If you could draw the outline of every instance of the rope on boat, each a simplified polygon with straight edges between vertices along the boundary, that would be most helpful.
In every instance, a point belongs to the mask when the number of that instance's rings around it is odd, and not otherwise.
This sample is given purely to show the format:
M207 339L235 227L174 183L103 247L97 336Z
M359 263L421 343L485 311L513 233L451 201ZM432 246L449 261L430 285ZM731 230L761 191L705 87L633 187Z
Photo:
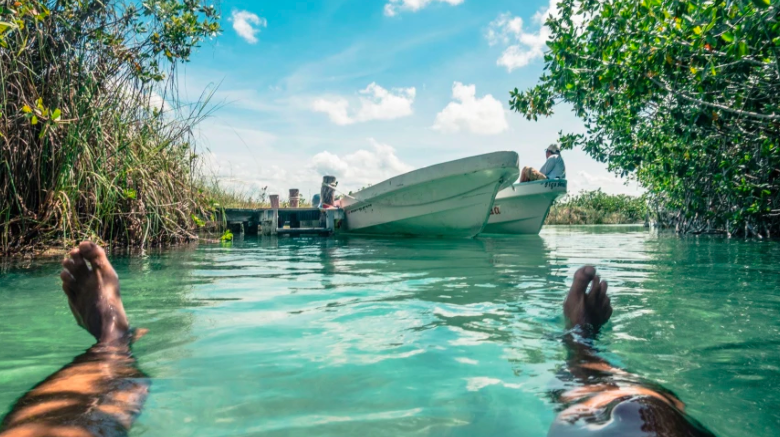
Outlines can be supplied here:
M360 201L360 200L338 189L335 185L331 185L323 182L322 186L330 188L333 190L338 192L344 196L356 201Z

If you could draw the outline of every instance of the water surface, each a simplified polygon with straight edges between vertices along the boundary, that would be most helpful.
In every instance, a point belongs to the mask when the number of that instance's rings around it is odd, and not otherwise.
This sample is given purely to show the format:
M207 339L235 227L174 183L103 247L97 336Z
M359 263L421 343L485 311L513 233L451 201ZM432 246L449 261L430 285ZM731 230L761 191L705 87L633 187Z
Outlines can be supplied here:
M327 239L246 238L229 245L201 245L196 249L168 251L143 257L111 257L121 278L123 298L132 324L152 330L134 349L142 369L155 379L144 412L133 429L132 436L388 436L411 435L480 436L497 435L544 436L556 413L548 393L562 386L555 377L566 353L557 337L562 331L561 303L573 272L583 264L595 264L610 284L615 312L599 343L610 361L666 386L687 402L689 412L719 436L775 436L780 422L780 243L658 235L638 227L551 227L534 237L450 240L355 238ZM92 344L89 336L75 326L58 283L56 262L39 262L5 269L0 275L0 415L9 410L16 398Z

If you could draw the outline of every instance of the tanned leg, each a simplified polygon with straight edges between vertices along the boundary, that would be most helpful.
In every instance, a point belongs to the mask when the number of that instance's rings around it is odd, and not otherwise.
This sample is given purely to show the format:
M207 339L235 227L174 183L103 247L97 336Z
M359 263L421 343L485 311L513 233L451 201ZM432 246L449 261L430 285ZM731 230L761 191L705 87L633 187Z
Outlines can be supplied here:
M524 167L521 171L520 180L519 182L521 183L528 182L529 180L529 176L528 176L530 168L528 167Z
M64 290L76 322L96 338L97 343L86 352L33 388L19 400L0 426L0 437L42 437L125 436L140 411L148 392L149 380L137 367L129 348L131 339L128 321L120 298L118 278L103 249L90 242L82 242L63 262L61 277Z
M537 170L531 167L524 167L521 171L520 178L519 182L522 183L526 182L530 182L540 180L545 180L548 178Z
M613 312L606 282L601 280L592 266L582 268L575 273L573 284L564 302L563 309L569 331L562 339L568 350L567 366L561 378L574 387L563 393L556 393L554 397L563 406L547 436L593 436L694 437L714 436L697 422L685 414L683 403L671 392L611 365L598 356L592 344L600 329L608 320Z

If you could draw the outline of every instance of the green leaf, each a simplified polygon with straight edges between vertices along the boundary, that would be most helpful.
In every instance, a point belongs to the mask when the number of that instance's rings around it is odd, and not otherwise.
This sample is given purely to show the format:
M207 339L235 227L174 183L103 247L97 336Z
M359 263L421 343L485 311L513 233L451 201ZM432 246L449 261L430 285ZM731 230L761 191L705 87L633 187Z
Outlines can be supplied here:
M747 46L747 45L744 41L740 41L738 45L738 51L740 56L742 57L746 56L748 51Z
M16 24L8 22L0 21L0 35L1 35L7 31L14 29L17 29L18 27Z
M721 36L722 39L727 42L730 43L734 41L734 36L732 32L729 31L724 33Z
M61 113L60 109L55 109L52 113L51 118L52 120L57 121L61 118Z
M201 219L195 215L191 213L191 217L194 223L199 227L204 227L206 223Z
M137 195L137 191L133 189L125 189L124 191L124 195L126 199L136 199Z
M760 8L766 8L770 6L770 0L753 0L753 3Z
M31 123L32 125L36 125L38 123L38 119L37 116L33 115L31 118Z
M701 35L702 33L702 28L699 26L695 26L693 30L696 35Z

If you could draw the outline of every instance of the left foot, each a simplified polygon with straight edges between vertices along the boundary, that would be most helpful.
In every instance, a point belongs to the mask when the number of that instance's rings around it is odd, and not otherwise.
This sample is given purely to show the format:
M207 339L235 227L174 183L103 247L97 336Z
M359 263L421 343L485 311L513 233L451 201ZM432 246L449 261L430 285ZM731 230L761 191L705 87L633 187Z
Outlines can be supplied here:
M92 242L85 241L71 251L66 259L62 263L64 269L60 274L63 289L68 297L70 308L78 324L87 330L101 343L111 343L127 337L129 326L119 292L119 280L103 249Z

